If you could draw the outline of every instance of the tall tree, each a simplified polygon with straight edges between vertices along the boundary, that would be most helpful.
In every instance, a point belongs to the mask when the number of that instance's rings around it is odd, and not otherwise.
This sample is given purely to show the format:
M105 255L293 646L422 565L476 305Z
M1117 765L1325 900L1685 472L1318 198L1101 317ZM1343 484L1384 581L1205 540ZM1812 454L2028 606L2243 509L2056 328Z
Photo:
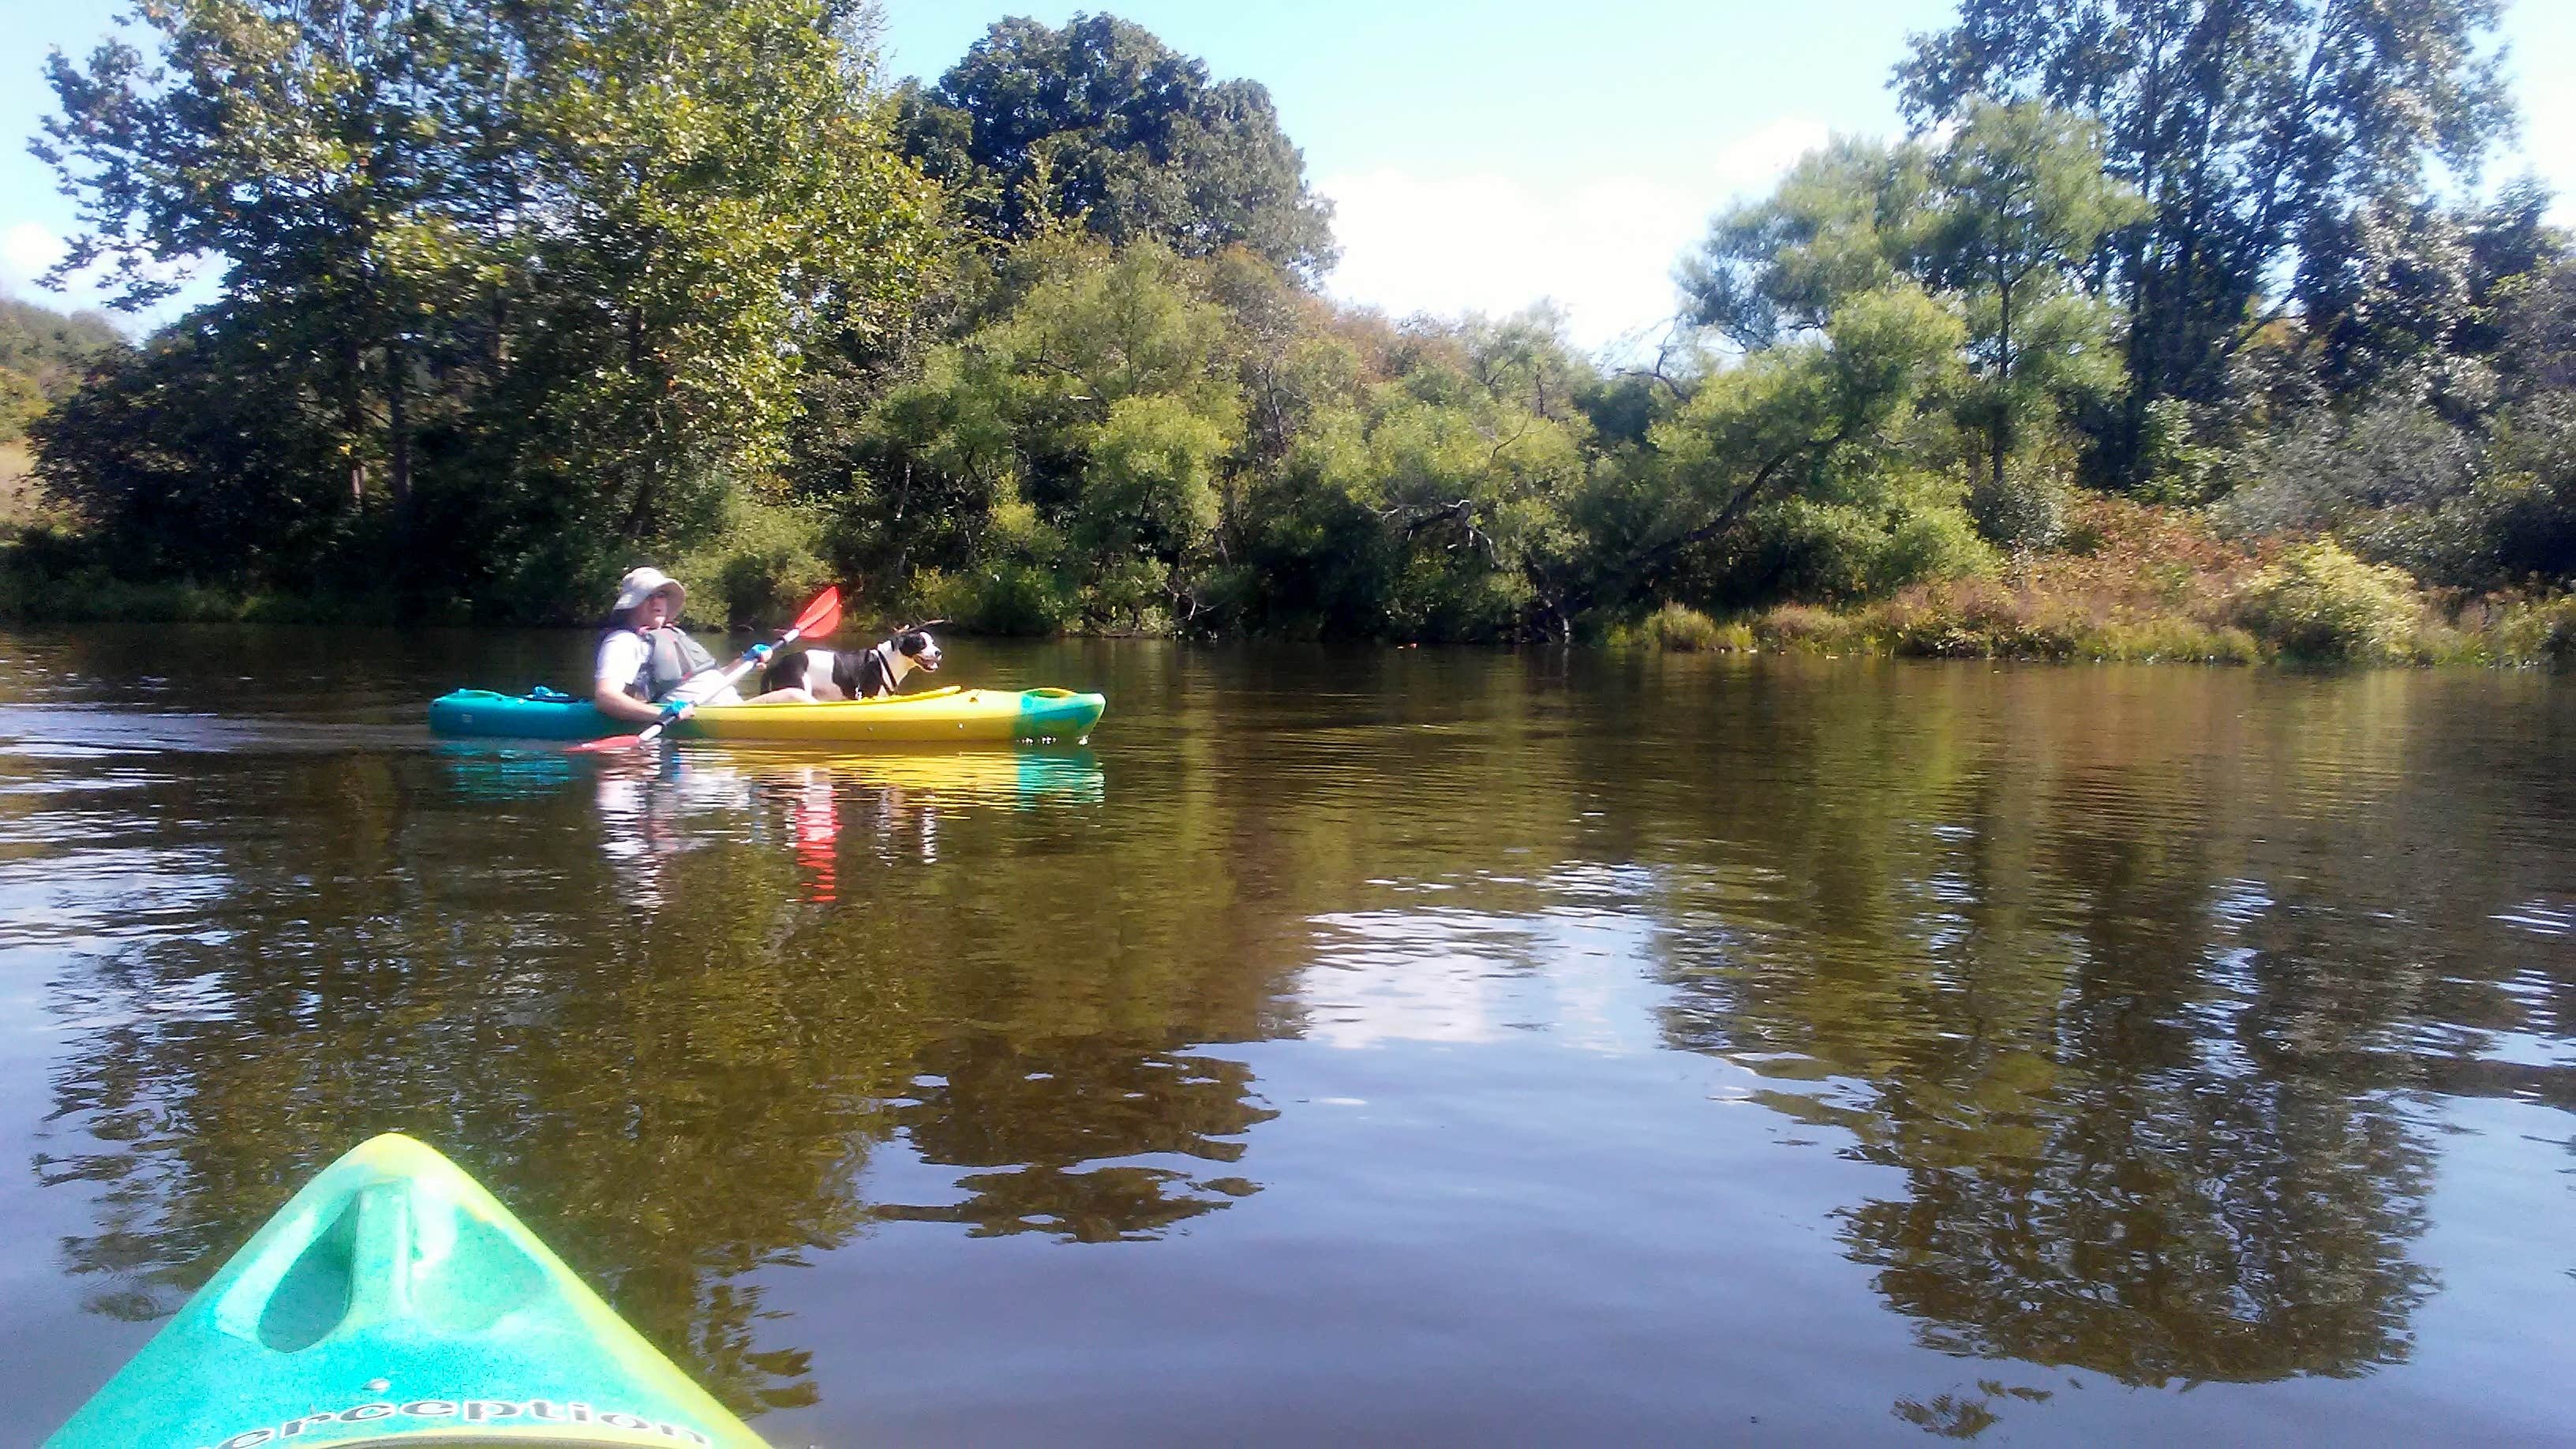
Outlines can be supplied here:
M1991 488L2000 490L2015 450L2052 428L2069 403L2118 391L2117 318L2087 286L2087 272L2102 237L2143 217L2145 206L2131 189L2104 173L2095 123L2042 105L1979 102L1947 141L1885 144L1843 138L1800 160L1771 197L1724 214L1682 272L1691 318L1754 350L1820 333L1844 302L1903 282L1942 298L1961 318L1966 385L1953 390L1957 414L1978 438Z
M296 434L279 457L337 456L351 513L370 513L364 480L382 466L398 538L416 518L425 536L391 554L397 567L472 593L512 579L524 605L548 607L644 538L668 538L778 456L807 343L821 332L878 327L905 305L931 229L927 183L892 150L868 56L835 32L844 9L816 0L175 0L142 8L164 64L113 41L82 66L58 55L50 72L62 108L39 145L79 196L88 224L60 271L112 264L129 307L167 295L166 266L197 257L223 263L223 296L197 324L201 344L162 350L156 374L258 358L260 379L282 405L251 410ZM44 461L50 487L109 512L137 494L112 480L169 477L166 440L121 434L123 405L91 409ZM266 480L275 466L199 457L194 472ZM311 501L310 479L276 482L279 500ZM245 434L234 446L256 452L280 439Z
M2108 241L2098 266L2127 306L2130 396L2107 443L2121 467L2134 458L2150 403L2160 398L2215 399L2225 390L2228 360L2284 303L2266 288L2294 264L2311 223L2376 194L2415 195L2436 163L2470 175L2512 120L2497 54L2488 48L2500 0L1962 0L1956 26L1918 37L1896 73L1907 115L1921 127L1963 119L1980 99L2039 100L2100 119L2110 168L2151 202L2154 216Z
M1930 239L1933 277L1956 289L1966 301L1970 362L1977 382L1962 411L1985 435L1990 486L2000 494L2006 484L2007 463L2032 421L2054 422L2061 398L2114 392L2120 383L2111 315L2084 285L2083 271L2103 235L2144 219L2147 210L2134 191L2104 174L2095 122L2037 104L1975 104L1935 166L1937 218Z
M119 39L100 45L85 70L56 51L47 68L62 114L47 119L35 148L81 198L87 231L73 238L49 283L108 262L120 289L110 305L137 310L173 293L170 264L220 257L230 300L291 312L307 346L333 370L343 432L353 444L363 425L370 358L385 407L389 481L398 506L408 506L410 439L404 421L403 319L431 299L406 228L436 228L458 202L464 180L450 112L471 28L448 0L344 0L312 6L283 0L185 0L140 8L139 18L159 34L162 68ZM364 456L351 448L350 489L365 493Z
M1643 590L1724 607L1771 602L1782 596L1845 597L1879 591L1982 555L1958 506L1959 482L1921 469L1914 429L1922 404L1950 390L1966 336L1956 312L1907 281L1842 296L1813 335L1785 341L1714 375L1672 418L1653 426L1654 466L1607 479L1586 510L1595 546L1609 563L1598 598L1607 602L1620 590Z
M1244 79L1211 83L1204 63L1172 51L1146 29L1113 16L1077 16L1060 30L1023 17L998 21L932 89L909 88L900 99L901 127L907 151L957 195L964 210L997 238L1022 240L1053 218L1075 219L1114 244L1153 239L1184 256L1206 256L1240 243L1311 281L1331 264L1330 204L1306 187L1302 155L1282 133L1266 87Z

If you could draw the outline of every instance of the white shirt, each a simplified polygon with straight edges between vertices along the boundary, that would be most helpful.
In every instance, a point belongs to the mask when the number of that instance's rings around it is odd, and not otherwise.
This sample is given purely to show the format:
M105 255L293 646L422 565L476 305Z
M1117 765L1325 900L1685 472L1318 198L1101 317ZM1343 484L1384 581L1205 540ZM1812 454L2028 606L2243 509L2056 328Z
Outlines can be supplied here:
M650 647L640 633L625 628L609 632L600 643L595 670L595 680L622 693L634 686L645 669L650 656ZM721 671L704 673L680 686L663 704L681 700L701 704L728 705L744 703L736 688L722 682Z

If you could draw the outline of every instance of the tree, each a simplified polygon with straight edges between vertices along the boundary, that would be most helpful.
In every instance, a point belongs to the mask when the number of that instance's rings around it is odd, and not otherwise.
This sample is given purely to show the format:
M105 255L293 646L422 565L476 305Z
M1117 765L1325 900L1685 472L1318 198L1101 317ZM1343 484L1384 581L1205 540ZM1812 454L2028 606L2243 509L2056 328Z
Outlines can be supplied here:
M2109 169L2154 206L2151 219L2111 234L2095 262L2097 275L2126 306L2130 392L2106 440L2116 468L2132 474L2150 403L2163 397L2213 402L2227 391L2229 359L2287 304L2265 291L2284 267L2294 269L2311 225L2373 195L2418 196L2434 164L2471 176L2511 118L2497 55L2482 52L2500 13L2494 0L1965 0L1955 27L1918 37L1896 74L1907 115L1921 127L1964 120L1982 100L2038 100L2100 120Z
M0 442L10 442L22 437L25 425L56 399L71 391L87 368L117 355L123 348L124 338L104 316L90 310L67 315L9 297L0 296Z
M2055 436L2060 415L2085 400L2118 393L2117 317L2087 286L2086 272L2101 237L2142 217L2143 203L2102 169L2096 126L2079 116L2033 104L1978 104L1946 142L1884 145L1845 138L1800 160L1771 198L1730 210L1682 270L1690 319L1755 350L1822 333L1845 302L1902 284L1942 297L1961 319L1964 381L1947 399L1956 416L1978 441L1989 513L2008 513L2008 469L2027 448Z
M311 579L358 519L345 504L344 459L323 423L329 412L309 406L292 352L258 326L259 314L249 310L228 316L202 315L165 329L140 349L118 351L32 426L38 483L87 524L91 542L128 574L219 579L286 576Z
M1797 160L1768 199L1736 205L1718 217L1702 247L1683 260L1679 275L1688 323L1715 329L1724 339L1744 349L1766 348L1798 334L1820 332L1841 300L1894 283L1900 275L1920 269L1934 215L1932 201L1934 156L1928 145L1910 141L1889 145L1858 138L1839 137Z
M2486 410L2496 394L2491 368L2509 349L2507 296L2543 273L2561 254L2562 239L2542 221L2552 197L2528 181L2509 187L2493 205L2452 210L2392 196L2375 197L2340 215L2317 219L2305 240L2293 291L2320 392L2328 399L2351 400L2393 385L2437 399L2456 420L2465 421Z
M444 0L346 0L314 7L277 0L187 0L138 12L159 35L167 70L146 70L143 54L118 39L100 45L85 70L55 51L47 68L62 114L47 119L34 149L81 198L86 232L74 237L47 279L52 284L106 261L122 290L110 305L136 310L173 293L168 266L214 256L224 260L227 298L286 311L298 323L298 343L335 371L352 494L364 496L366 465L356 452L371 352L386 412L385 447L395 502L407 511L410 477L401 320L432 297L433 276L412 266L425 248L402 232L452 223L467 183L456 138L458 82L470 70L466 16Z
M904 510L938 499L955 524L943 563L990 565L995 579L1016 590L1026 568L1062 572L1063 583L1083 592L1094 623L1132 623L1166 602L1189 614L1186 567L1211 547L1222 464L1233 456L1243 430L1240 384L1230 356L1228 314L1209 296L1209 266L1148 242L1116 252L1080 236L1051 236L1022 255L1027 290L1001 317L926 359L921 377L892 389L873 414L876 468L901 480L871 511ZM990 624L1052 628L1058 621L960 596L937 601L935 608ZM896 532L885 519L870 530L885 538Z
M779 461L810 344L889 325L916 290L932 230L927 184L893 152L871 80L873 57L837 39L825 0L528 0L181 0L144 8L167 67L116 41L79 66L57 55L51 75L62 108L41 148L83 200L87 223L60 271L112 264L129 307L166 295L165 266L207 256L225 264L223 297L193 326L208 337L252 339L292 447L267 434L191 433L203 447L305 459L316 436L342 477L340 509L371 512L370 476L387 479L394 576L546 613L591 590L643 543L687 544ZM90 462L164 443L80 430L46 466L57 490L76 496L106 487ZM273 464L209 455L190 464L211 476L262 476ZM276 479L279 500L329 509L301 477ZM221 348L173 350L155 368L211 365ZM184 527L185 495L164 523Z
M1914 460L1925 451L1916 430L1921 404L1947 390L1966 336L1958 315L1918 288L1902 283L1845 297L1816 334L1759 351L1710 379L1675 417L1654 427L1652 464L1609 482L1616 494L1592 498L1584 510L1604 569L1602 603L1619 590L1691 594L1699 602L1738 606L1800 595L1831 598L1878 592L1923 575L1972 567L1981 553L1958 506L1959 482L1927 471Z
M1050 217L1076 220L1115 245L1151 239L1187 257L1207 256L1240 243L1310 282L1331 265L1330 205L1306 188L1301 154L1281 132L1267 90L1251 81L1210 82L1204 63L1172 51L1142 27L1107 15L1077 16L1060 30L1023 17L999 21L931 89L907 88L898 103L906 151L956 195L962 209L991 235L1010 242L1033 235Z
M2114 344L2116 319L2084 286L2083 271L2102 236L2143 219L2147 210L2134 192L2103 173L2096 123L2042 105L1975 104L1936 165L1930 273L1966 298L1969 358L1979 384L1965 401L1962 414L1985 433L1991 488L2004 491L2008 460L2034 420L2053 424L2061 398L2114 393L2122 381Z

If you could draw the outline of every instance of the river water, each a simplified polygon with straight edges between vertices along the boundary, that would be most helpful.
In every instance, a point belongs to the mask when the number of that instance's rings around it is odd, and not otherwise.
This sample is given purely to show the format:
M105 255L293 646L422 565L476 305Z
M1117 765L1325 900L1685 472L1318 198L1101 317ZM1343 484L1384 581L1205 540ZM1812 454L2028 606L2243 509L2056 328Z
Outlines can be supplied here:
M64 1418L314 1169L377 1130L411 1131L472 1169L636 1324L779 1443L1865 1440L2528 1441L2576 1436L2564 1383L2576 1325L2576 683L2486 672L2365 674L953 641L949 680L1101 688L1112 703L1089 749L913 756L681 747L642 761L433 740L420 705L443 688L578 680L577 635L96 629L0 635L0 1295L0 1382L22 1427Z

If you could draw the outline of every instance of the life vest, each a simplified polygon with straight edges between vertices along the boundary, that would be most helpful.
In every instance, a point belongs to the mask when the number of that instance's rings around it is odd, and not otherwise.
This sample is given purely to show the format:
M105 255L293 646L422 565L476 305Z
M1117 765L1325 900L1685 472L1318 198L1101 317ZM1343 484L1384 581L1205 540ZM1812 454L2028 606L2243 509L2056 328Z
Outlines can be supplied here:
M626 687L627 694L649 703L660 703L693 678L717 667L711 654L679 628L668 626L650 631L611 631L638 633L648 647L645 665Z

